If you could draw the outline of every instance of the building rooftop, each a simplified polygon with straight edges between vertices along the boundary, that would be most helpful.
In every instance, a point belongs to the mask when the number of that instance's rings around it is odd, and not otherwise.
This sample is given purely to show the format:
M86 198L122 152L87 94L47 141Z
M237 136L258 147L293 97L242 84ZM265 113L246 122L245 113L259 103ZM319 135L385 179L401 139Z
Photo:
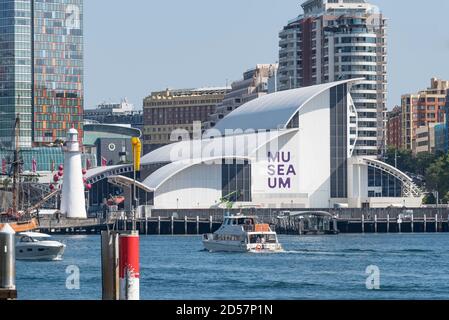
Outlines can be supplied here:
M342 81L329 83L307 87L285 91L278 92L270 94L249 102L243 105L218 122L215 128L224 134L226 130L270 130L285 129L299 109L314 98L327 90L340 84L348 83L349 84L363 79L351 79Z
M203 88L187 89L171 89L167 88L166 90L153 92L152 91L151 95L144 99L166 99L182 97L200 96L205 95L221 94L225 94L232 89L230 87L201 87Z

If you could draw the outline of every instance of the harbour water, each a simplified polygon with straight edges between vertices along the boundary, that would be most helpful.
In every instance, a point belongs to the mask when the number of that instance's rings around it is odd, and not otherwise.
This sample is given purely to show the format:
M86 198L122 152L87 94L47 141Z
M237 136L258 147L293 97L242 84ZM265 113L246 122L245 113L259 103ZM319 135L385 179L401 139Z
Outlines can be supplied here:
M389 299L449 299L449 251L447 234L368 234L360 235L319 236L311 237L281 236L286 253L268 255L208 253L202 250L201 238L196 236L167 237L163 236L141 237L141 298L151 300L166 299L189 300L220 299L240 300L253 299L366 299L372 300ZM55 237L68 245L63 262L17 262L17 280L19 300L90 300L101 299L100 237L94 236ZM367 290L366 283L367 277L366 268L373 265L380 269L380 290ZM70 291L66 286L67 270L73 270L73 265L80 269L80 288Z

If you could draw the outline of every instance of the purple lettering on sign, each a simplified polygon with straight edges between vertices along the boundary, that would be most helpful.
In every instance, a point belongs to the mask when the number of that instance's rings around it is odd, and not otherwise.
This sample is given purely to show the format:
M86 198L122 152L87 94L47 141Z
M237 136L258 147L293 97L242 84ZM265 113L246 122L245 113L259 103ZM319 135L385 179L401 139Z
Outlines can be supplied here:
M292 177L297 175L294 165L290 163L292 160L291 152L278 152L276 153L268 152L268 162L270 163L267 168L267 172L269 176L268 181L268 187L271 189L292 189Z
M276 173L276 169L275 165L269 165L268 168L268 173L270 176L274 176Z

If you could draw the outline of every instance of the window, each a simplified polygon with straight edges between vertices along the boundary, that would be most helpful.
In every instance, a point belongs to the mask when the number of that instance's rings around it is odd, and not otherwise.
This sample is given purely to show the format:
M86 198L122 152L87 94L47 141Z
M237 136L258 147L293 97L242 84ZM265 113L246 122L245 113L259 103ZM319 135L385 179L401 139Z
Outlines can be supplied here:
M241 161L233 160L232 163L228 160L223 160L222 165L222 191L223 197L229 197L231 201L246 202L252 202L251 187L251 166L248 161Z
M368 192L370 198L374 193L376 197L389 197L394 198L402 196L402 182L397 179L389 174L386 173L379 169L370 166L368 169L368 187L370 190ZM378 192L377 189L381 188L383 192ZM374 187L376 190L373 190Z

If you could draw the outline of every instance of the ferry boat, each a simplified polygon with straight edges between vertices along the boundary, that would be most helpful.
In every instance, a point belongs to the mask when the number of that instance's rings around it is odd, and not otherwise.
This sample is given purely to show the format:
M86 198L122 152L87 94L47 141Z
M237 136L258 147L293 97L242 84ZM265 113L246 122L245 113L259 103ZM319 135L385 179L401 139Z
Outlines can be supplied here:
M257 223L257 218L252 216L235 215L237 216L226 216L223 225L214 234L205 234L203 237L204 248L210 252L229 252L252 253L272 253L283 252L283 248L279 242L276 232L272 231L269 225Z

